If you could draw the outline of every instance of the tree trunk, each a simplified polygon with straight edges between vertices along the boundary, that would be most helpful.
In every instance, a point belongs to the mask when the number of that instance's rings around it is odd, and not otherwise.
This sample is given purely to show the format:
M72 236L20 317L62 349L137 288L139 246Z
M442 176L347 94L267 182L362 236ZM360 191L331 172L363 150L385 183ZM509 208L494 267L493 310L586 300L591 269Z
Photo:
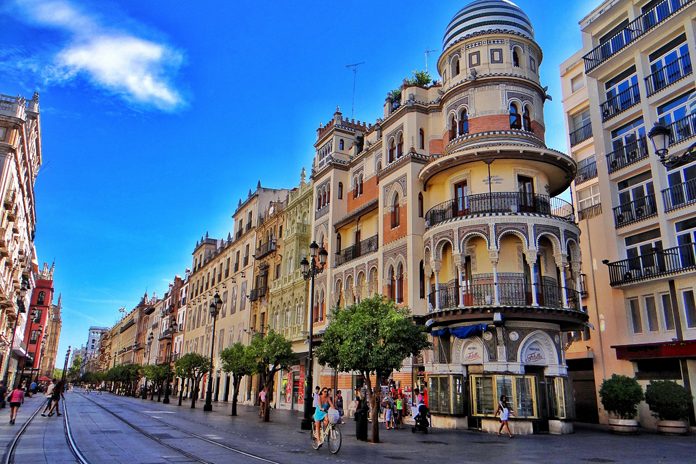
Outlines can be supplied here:
M157 402L161 402L161 398L163 387L163 381L161 381L157 384L158 386Z
M368 373L365 377L365 381L367 389L368 400L371 408L370 412L370 416L372 421L372 443L379 443L379 393L373 390L371 383L371 380Z
M196 401L198 394L198 382L196 382L193 387L193 393L192 397L191 408L195 408Z
M231 415L233 416L237 416L237 407L239 388L240 380L241 380L237 375L233 374L233 388L232 409Z
M270 422L270 404L273 397L274 377L274 373L272 373L267 376L268 382L265 386L267 389L266 396L266 400L264 406L263 422Z

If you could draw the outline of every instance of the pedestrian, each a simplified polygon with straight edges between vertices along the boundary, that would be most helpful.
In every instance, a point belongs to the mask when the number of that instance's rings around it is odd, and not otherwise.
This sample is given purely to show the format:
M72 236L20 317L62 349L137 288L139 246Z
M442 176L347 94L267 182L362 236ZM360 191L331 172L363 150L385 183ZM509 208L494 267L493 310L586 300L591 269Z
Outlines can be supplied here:
M364 395L362 395L360 389L356 387L355 392L355 397L357 402L355 415L356 427L356 439L362 441L367 441L368 415L369 408Z
M57 416L63 415L59 411L59 402L62 396L64 400L64 393L65 383L62 379L61 381L57 382L52 393L51 401L51 407L47 416L52 417L54 410Z
M259 394L259 405L260 403L259 417L264 417L266 404L267 388L268 387L264 387Z
M24 401L25 393L18 383L17 385L8 396L11 409L10 415L10 419L9 423L14 426L17 413L20 407Z
M415 391L414 392L416 397L416 406L419 406L420 404L424 404L424 397L422 392L417 388L413 390Z
M344 401L343 399L341 390L338 390L336 394L335 404L340 416L341 424L343 424L344 423L343 419L344 413Z
M319 406L320 387L318 386L315 387L315 391L313 394L313 414Z
M33 395L34 394L37 392L37 383L34 381L32 381L30 385L29 389Z
M397 394L395 405L395 428L398 429L402 423L403 417L403 394Z
M393 411L392 407L391 402L387 401L385 401L385 422L386 430L389 430L393 428Z
M512 414L508 403L506 395L501 395L497 410L495 415L498 416L499 414L501 424L498 433L499 437L504 428L508 430L507 431L509 438L513 438L509 425L509 416Z
M5 400L7 393L7 388L4 381L0 381L0 409L6 407L6 400Z
M57 381L54 377L51 384L49 384L46 390L45 394L46 400L46 404L44 409L41 415L45 418L52 405L53 397L52 399L54 389L57 382Z

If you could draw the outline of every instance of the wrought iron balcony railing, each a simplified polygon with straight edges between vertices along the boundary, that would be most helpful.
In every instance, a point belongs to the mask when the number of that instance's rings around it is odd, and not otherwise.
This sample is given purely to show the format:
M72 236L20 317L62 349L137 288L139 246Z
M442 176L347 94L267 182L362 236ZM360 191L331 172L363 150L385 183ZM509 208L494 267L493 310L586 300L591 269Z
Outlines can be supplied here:
M669 145L670 146L677 144L683 141L687 140L696 136L696 113L692 113L680 119L675 121L669 125L670 130Z
M585 72L588 73L606 61L639 38L666 20L689 4L694 0L664 0L634 20L630 22L627 26L603 43L596 47L583 57L585 65Z
M591 179L596 178L598 174L597 169L596 161L594 161L585 165L578 169L575 179L576 185L581 184Z
M587 123L587 124L569 133L570 139L570 143L572 147L591 137L592 135L592 128L591 123Z
M267 287L265 286L263 287L257 287L251 290L249 297L250 301L255 301L265 296L267 292Z
M256 250L254 257L256 259L260 259L277 250L276 249L277 241L273 239L261 244Z
M347 247L335 255L335 266L340 266L350 261L370 253L377 251L378 247L378 234L358 242L358 244Z
M656 70L645 79L646 87L648 96L652 95L666 87L684 78L692 73L692 67L689 52L660 68Z
M644 220L656 215L657 211L655 197L654 195L649 195L618 206L613 208L615 223L616 227L618 228L626 226L630 224Z
M652 252L641 255L637 257L629 258L614 262L608 263L611 286L618 286L635 282L683 272L688 272L696 270L696 242L682 245L662 250L656 249Z
M696 203L696 179L692 179L686 182L674 185L666 189L662 190L662 194L665 208L667 212L692 204Z
M637 162L649 156L649 149L645 135L613 151L606 155L609 174L612 173Z
M614 117L639 103L641 99L638 83L637 83L611 97L600 105L600 109L602 116L602 121L606 121Z
M574 222L574 212L571 204L557 197L550 197L545 195L531 194L516 192L494 192L490 193L468 195L441 203L428 210L425 216L426 226L428 228L445 221L477 214L494 213L534 213L549 216L556 217L569 222Z

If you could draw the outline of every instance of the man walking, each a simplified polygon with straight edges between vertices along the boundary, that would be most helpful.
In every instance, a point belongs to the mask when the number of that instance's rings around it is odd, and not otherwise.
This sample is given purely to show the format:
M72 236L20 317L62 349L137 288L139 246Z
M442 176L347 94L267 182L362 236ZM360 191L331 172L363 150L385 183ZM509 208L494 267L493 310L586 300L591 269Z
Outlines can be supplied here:
M56 383L56 379L54 378L45 391L46 403L44 410L43 410L41 415L46 418L47 413L50 409L51 408L53 392L55 388Z

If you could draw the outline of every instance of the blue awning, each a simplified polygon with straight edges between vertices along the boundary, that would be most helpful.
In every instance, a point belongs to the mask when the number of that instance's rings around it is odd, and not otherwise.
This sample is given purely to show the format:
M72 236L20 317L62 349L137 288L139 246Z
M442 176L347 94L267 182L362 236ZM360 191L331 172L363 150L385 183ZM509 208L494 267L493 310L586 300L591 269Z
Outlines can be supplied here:
M477 325L463 326L457 327L437 329L432 330L431 335L440 337L448 335L452 335L457 338L464 339L469 337L480 333L485 331L487 327L487 324L475 324Z

